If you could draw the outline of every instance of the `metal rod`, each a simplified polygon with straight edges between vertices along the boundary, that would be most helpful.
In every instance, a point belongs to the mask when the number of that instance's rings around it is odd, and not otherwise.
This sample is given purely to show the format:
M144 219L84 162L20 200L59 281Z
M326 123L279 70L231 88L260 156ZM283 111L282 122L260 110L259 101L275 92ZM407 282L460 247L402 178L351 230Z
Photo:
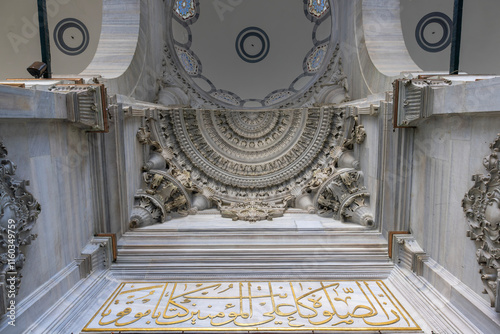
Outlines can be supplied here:
M43 76L45 78L51 78L52 71L51 68L51 63L50 44L48 22L47 17L47 13L46 0L37 0L38 10L39 30L41 49L42 62L47 63L47 68Z
M462 26L463 2L463 0L455 0L454 5L453 21L452 36L451 48L450 59L450 74L458 74L459 72L460 53L460 49Z

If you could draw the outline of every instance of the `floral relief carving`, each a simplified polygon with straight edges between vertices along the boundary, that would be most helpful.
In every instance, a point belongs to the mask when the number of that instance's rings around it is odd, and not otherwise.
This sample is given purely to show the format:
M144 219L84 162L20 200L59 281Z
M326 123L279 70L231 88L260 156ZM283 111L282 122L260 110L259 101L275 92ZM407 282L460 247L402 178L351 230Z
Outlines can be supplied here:
M38 236L31 232L35 224L41 209L40 205L26 188L30 182L26 180L21 181L14 178L16 167L14 163L6 158L8 152L3 144L0 141L0 303L0 312L5 313L8 301L18 294L22 278L21 271L24 265L25 259L23 247L29 244Z
M188 196L181 183L169 174L161 171L152 170L143 173L143 177L146 187L138 191L136 195L136 202L134 206L129 224L131 228L141 227L163 222L171 218L171 214L175 214L179 216L186 216L190 208ZM186 179L186 174L182 174L184 183L189 185L189 179Z
M492 307L498 312L500 312L500 296L498 286L500 283L500 175L499 171L500 167L500 161L499 157L500 147L500 133L492 144L490 144L491 154L484 158L483 164L487 171L487 174L477 174L472 176L472 181L474 181L474 185L466 194L462 202L462 206L468 222L469 228L467 235L470 239L474 240L478 248L476 254L477 261L481 267L480 273L484 288L484 293L489 295Z

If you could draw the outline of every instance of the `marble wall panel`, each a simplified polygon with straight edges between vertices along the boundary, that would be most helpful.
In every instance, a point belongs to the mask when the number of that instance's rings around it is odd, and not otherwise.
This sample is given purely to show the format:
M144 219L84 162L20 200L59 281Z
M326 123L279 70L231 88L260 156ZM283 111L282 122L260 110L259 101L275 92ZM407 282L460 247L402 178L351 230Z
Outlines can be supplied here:
M474 243L465 235L468 228L461 204L462 198L473 184L471 180L472 175L486 173L482 164L484 156L489 155L489 143L493 141L499 131L500 114L491 114L491 116L479 116L471 117L457 115L453 117L434 117L421 124L415 130L415 146L413 160L413 175L411 199L411 214L410 229L426 253L438 263L478 294L483 290L475 254L476 249Z
M87 134L80 130L72 127L69 123L53 122L5 121L0 124L0 136L9 153L8 157L18 166L16 173L17 178L30 180L29 190L41 205L42 209L34 229L38 237L26 250L26 262L22 271L23 277L18 300L25 298L76 259L93 234L92 227L93 222L92 191L88 159Z

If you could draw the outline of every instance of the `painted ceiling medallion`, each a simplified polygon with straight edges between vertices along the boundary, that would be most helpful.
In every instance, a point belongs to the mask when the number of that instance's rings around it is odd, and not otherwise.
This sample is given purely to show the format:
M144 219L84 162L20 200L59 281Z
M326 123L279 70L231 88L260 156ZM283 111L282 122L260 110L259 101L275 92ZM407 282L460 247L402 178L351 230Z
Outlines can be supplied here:
M174 4L174 11L180 19L185 20L187 20L191 18L196 14L195 1L193 0L176 0Z
M307 72L311 73L316 72L319 70L322 63L325 57L327 52L328 46L327 44L324 44L314 48L310 55L308 56L306 64L307 66Z
M239 106L241 103L239 98L234 94L230 92L220 90L212 93L209 95L220 101L233 106Z
M265 105L267 106L271 106L275 104L281 102L279 101L284 100L293 95L293 92L286 90L282 91L280 91L271 93L270 96L265 99Z
M198 62L193 55L192 55L186 50L182 48L176 46L175 49L178 57L185 71L190 75L194 75L198 74L198 68L199 70Z
M308 0L308 9L310 14L318 18L322 17L328 11L329 7L329 1L327 0Z
M246 62L251 63L256 63L261 61L266 58L270 48L270 43L269 38L265 31L257 27L249 27L242 30L237 36L235 45L236 51L239 57Z

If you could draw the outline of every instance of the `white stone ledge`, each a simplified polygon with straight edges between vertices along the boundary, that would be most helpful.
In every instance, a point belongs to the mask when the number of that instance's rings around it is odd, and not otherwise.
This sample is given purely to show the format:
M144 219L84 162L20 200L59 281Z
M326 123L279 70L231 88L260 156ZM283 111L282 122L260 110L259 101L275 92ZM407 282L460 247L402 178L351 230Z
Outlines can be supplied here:
M55 274L51 279L42 285L32 293L22 300L16 303L16 324L15 329L17 333L21 333L29 327L33 320L38 318L43 315L45 311L53 305L69 290L80 280L80 272L77 263L74 261L63 269ZM0 324L0 332L7 331L12 328L8 323L9 319L3 315Z
M422 297L409 300L414 302L414 306L422 311L434 326L432 329L440 333L484 333L496 334L500 332L500 315L483 299L479 295L433 259L427 256L411 234L394 234L393 239L392 257L396 265L391 275L394 279L394 284L407 293L413 289ZM434 310L428 308L428 305L434 306ZM425 299L429 303L421 303Z
M493 78L476 81L466 81L459 84L454 84L448 87L434 90L428 107L430 111L429 115L434 115L438 116L456 114L491 114L500 115L500 78Z
M56 94L50 92L14 87L0 85L0 119L59 119L63 120L67 119L66 95Z

